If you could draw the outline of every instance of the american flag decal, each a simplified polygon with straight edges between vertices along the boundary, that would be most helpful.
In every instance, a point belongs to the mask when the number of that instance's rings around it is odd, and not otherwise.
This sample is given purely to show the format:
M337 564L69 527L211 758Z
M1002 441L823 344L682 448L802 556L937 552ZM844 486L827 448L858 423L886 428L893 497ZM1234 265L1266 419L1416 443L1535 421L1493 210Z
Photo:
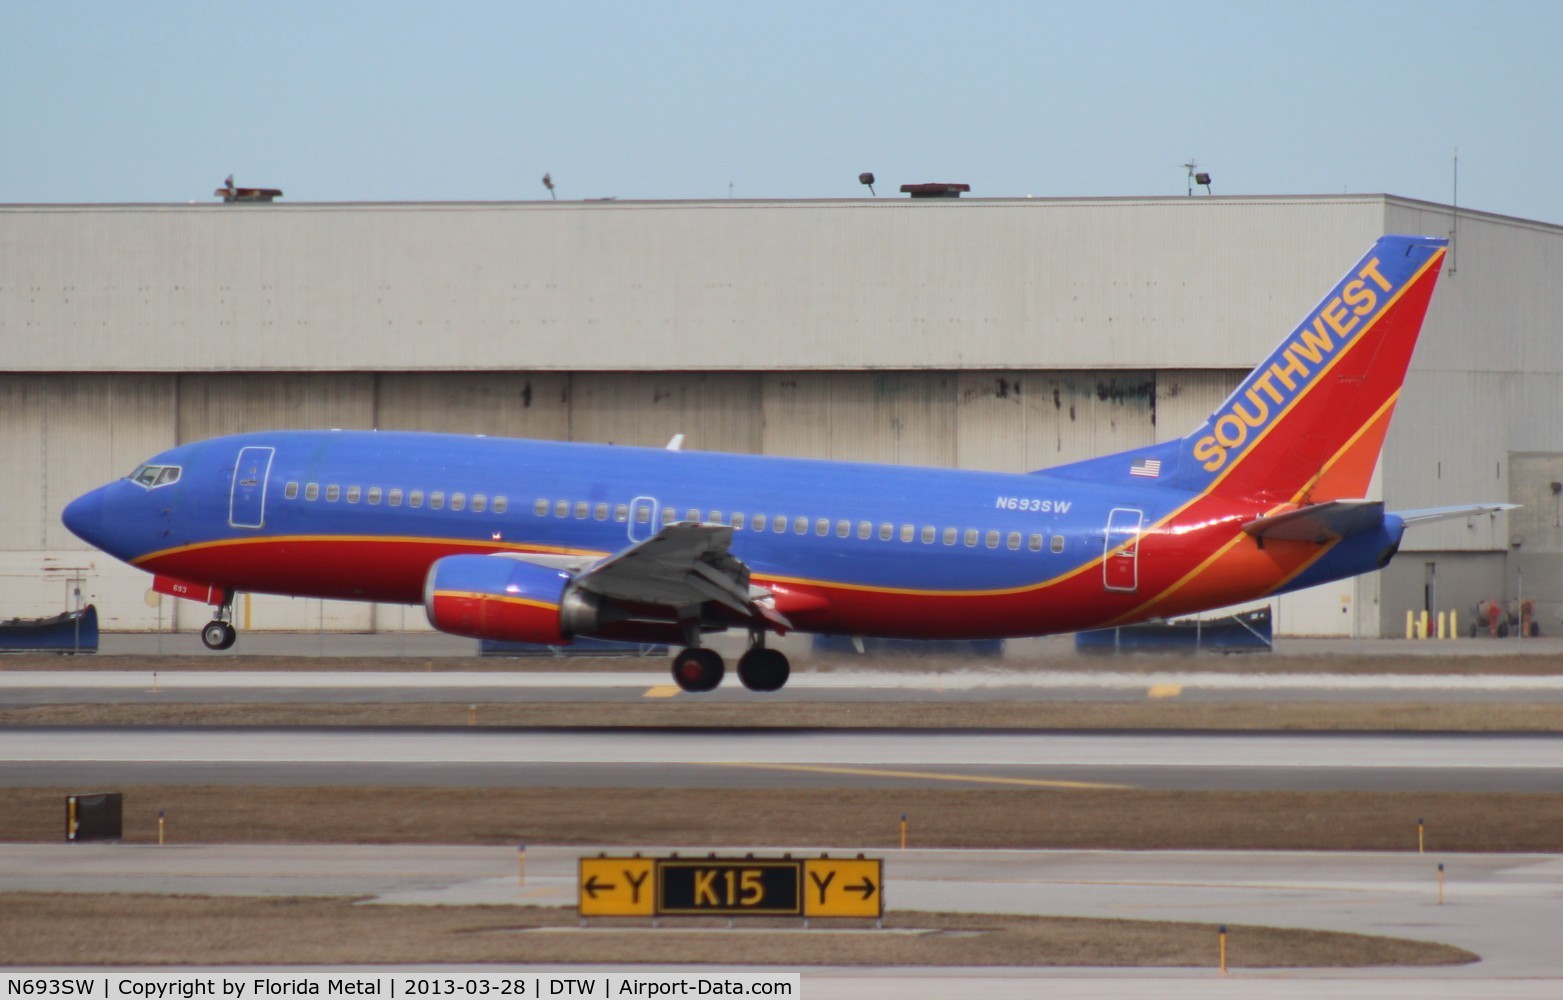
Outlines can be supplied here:
M1130 475L1153 478L1159 477L1161 469L1161 461L1157 459L1137 459L1131 464Z

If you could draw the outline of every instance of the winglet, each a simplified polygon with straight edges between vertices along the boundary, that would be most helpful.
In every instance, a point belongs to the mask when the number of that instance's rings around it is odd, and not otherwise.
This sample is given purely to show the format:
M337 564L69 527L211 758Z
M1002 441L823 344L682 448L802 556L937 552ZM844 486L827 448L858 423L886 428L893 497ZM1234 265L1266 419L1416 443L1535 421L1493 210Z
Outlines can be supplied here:
M681 451L685 436L683 433L675 433L665 447L666 450L673 451Z

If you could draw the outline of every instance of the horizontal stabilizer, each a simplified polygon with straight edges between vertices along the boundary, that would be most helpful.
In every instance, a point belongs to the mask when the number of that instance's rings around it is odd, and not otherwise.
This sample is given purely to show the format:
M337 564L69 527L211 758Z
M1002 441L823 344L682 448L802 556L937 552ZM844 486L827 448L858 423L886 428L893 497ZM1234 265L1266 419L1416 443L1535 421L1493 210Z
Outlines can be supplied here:
M1394 512L1407 526L1463 517L1471 517L1484 514L1491 514L1518 508L1521 505L1506 503L1490 503L1418 509Z
M1333 500L1303 507L1279 514L1257 518L1243 525L1243 531L1262 540L1270 539L1325 542L1379 529L1384 522L1384 506L1382 502L1362 499L1347 500Z

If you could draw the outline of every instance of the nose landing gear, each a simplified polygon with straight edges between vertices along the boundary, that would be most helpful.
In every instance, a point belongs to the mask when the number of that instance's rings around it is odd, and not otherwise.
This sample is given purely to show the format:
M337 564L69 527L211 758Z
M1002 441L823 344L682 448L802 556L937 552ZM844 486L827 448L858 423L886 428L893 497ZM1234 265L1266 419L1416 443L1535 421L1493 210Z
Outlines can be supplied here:
M214 619L202 628L201 635L202 642L210 650L225 650L230 648L235 644L237 637L237 631L230 623Z
M227 650L235 644L237 637L237 630L231 623L234 596L231 592L224 595L223 603L217 609L214 620L206 624L201 631L202 642L208 649L216 651Z

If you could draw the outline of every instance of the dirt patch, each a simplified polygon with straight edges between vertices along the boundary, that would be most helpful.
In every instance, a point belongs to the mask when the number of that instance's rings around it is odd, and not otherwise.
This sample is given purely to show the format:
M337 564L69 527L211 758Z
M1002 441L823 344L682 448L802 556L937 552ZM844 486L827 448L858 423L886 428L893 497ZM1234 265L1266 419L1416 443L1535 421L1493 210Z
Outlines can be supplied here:
M575 931L570 910L511 906L410 907L354 905L354 901L311 897L268 898L61 894L0 894L0 964L56 966L197 964L222 965L433 963L601 963L611 954L614 962L694 965L732 962L737 953L745 963L782 966L1077 966L1214 967L1218 952L1216 927L1200 924L908 912L887 914L887 929L917 929L921 933L847 934L817 924L805 934L754 933L711 928L701 933L601 927ZM1231 967L1335 967L1451 965L1475 962L1479 956L1447 945L1362 935L1235 925L1228 928L1228 962Z
M158 811L165 811L169 843L575 844L709 848L827 844L838 849L887 849L898 845L900 814L908 814L909 846L919 848L1010 848L1390 851L1416 851L1418 818L1423 818L1428 851L1563 853L1563 795L1510 793L1232 792L1113 790L495 788L130 786L119 788L0 788L0 841L57 842L63 838L65 795L96 791L123 791L125 841L156 843Z

